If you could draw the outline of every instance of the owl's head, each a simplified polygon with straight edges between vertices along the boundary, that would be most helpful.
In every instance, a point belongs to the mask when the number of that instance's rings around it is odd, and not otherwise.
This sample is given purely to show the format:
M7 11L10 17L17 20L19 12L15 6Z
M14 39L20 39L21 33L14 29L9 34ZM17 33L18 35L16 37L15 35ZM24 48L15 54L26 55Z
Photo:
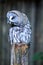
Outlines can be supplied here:
M19 11L13 10L12 11L8 11L7 14L7 23L15 25L19 26L17 25L25 25L26 24L28 20L27 16L23 13Z

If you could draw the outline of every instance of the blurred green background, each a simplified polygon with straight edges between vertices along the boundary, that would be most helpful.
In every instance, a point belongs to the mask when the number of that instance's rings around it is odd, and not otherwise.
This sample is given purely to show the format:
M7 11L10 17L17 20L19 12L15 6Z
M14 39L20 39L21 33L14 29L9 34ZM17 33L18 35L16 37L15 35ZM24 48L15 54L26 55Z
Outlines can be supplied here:
M43 0L38 0L40 1L36 0L34 1L32 0L0 0L0 65L10 65L10 48L11 46L9 42L8 41L8 32L10 27L7 23L6 14L9 10L18 10L27 14L28 17L32 27L32 42L30 46L29 55L29 59L28 62L29 60L29 65L43 65L43 60L41 61L42 60L33 61L32 57L33 57L35 53L42 52L43 52Z

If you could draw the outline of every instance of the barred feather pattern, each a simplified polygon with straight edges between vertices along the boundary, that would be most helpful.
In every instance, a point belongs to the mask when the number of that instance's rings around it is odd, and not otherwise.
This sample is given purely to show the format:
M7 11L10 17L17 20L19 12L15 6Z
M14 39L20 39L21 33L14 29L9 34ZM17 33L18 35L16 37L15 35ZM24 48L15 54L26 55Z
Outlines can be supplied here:
M10 28L9 33L9 37L11 44L13 43L18 44L22 42L23 43L28 44L31 40L31 33L30 24L28 24L23 27L16 27Z

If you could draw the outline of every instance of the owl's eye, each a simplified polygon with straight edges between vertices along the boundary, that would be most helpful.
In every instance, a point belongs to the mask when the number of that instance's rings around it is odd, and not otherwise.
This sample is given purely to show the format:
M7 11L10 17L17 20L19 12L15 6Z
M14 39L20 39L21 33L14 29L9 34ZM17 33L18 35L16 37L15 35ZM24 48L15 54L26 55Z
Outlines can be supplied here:
M12 19L15 19L16 16L13 16Z

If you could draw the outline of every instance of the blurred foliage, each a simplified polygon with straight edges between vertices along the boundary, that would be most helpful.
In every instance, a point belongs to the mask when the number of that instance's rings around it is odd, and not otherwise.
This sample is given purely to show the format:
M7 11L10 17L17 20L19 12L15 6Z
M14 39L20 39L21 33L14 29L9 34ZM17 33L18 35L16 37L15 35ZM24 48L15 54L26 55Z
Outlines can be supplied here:
M32 59L34 60L32 61L43 60L43 52L39 52L35 53Z

